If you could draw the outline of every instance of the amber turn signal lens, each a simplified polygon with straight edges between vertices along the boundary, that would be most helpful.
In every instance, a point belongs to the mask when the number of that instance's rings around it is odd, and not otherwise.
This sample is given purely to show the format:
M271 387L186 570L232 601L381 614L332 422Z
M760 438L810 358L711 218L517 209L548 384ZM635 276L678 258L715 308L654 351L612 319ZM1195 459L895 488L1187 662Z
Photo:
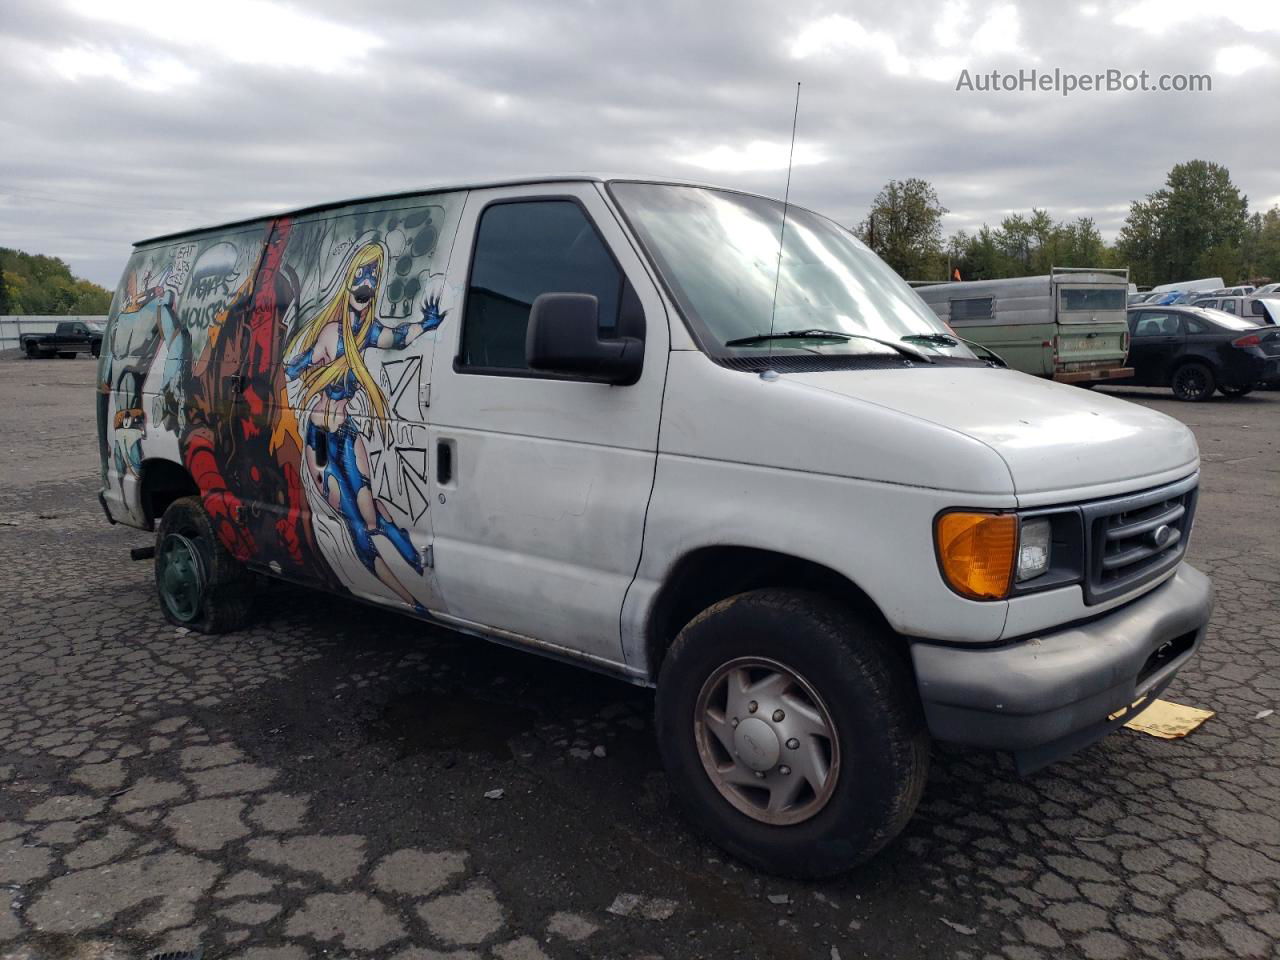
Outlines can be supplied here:
M940 516L937 520L935 534L941 569L950 586L961 595L978 600L1002 599L1008 594L1016 560L1018 532L1016 515L1010 514L952 512Z

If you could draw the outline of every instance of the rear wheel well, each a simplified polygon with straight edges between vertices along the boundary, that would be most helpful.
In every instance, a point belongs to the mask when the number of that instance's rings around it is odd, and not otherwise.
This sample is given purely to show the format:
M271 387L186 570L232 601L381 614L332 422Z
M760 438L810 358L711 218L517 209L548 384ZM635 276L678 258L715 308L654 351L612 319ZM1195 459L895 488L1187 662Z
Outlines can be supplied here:
M151 524L160 518L171 503L185 496L198 496L201 492L187 470L176 462L160 459L151 459L142 464L140 500L146 520Z
M647 665L651 678L656 678L668 649L684 626L709 606L730 596L763 587L801 589L826 595L880 626L889 634L895 633L871 598L847 577L821 564L773 551L746 547L720 546L699 549L681 558L670 572L654 603L646 638ZM909 664L907 644L900 644L901 652Z
M1213 374L1216 380L1218 373L1218 369L1216 364L1207 357L1191 354L1193 355L1185 355L1177 359L1170 368L1169 378L1171 382L1181 369L1190 365L1199 365L1205 367Z

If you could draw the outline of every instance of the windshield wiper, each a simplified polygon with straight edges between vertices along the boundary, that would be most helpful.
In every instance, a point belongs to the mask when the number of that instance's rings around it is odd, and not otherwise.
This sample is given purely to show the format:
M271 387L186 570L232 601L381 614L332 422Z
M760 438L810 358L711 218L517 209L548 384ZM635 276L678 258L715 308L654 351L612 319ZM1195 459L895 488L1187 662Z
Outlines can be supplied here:
M854 339L868 340L890 348L912 359L928 363L937 362L925 354L897 343L868 335L817 328L754 335L726 341L725 346L746 346L781 339L833 339L846 341Z
M902 339L909 342L921 342L950 347L956 347L962 344L966 345L976 354L983 355L984 362L991 366L1008 367L1007 363L998 354L981 344L954 335L934 332L906 335Z
M902 337L903 341L910 343L920 342L945 346L950 347L958 346L961 341L946 334L930 332L926 333L909 334Z

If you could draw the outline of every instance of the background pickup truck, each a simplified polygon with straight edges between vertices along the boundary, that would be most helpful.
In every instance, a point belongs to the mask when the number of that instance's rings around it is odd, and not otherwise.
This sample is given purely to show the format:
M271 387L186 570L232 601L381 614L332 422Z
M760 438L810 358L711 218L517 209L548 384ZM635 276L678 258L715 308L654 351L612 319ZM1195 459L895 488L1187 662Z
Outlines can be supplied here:
M100 353L104 331L101 325L84 321L59 322L53 333L41 334L23 334L20 338L20 344L28 358L73 357L78 353L89 353L96 358Z

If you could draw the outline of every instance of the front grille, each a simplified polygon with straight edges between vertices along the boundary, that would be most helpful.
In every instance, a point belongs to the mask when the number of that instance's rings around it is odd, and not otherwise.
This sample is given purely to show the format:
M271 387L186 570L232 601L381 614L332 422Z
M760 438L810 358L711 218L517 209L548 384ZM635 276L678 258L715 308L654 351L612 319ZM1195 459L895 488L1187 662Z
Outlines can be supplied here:
M1087 544L1088 567L1085 579L1085 599L1088 604L1097 604L1132 590L1168 571L1177 564L1185 553L1192 526L1197 493L1197 478L1193 476L1169 485L1140 493L1087 504L1083 507Z

